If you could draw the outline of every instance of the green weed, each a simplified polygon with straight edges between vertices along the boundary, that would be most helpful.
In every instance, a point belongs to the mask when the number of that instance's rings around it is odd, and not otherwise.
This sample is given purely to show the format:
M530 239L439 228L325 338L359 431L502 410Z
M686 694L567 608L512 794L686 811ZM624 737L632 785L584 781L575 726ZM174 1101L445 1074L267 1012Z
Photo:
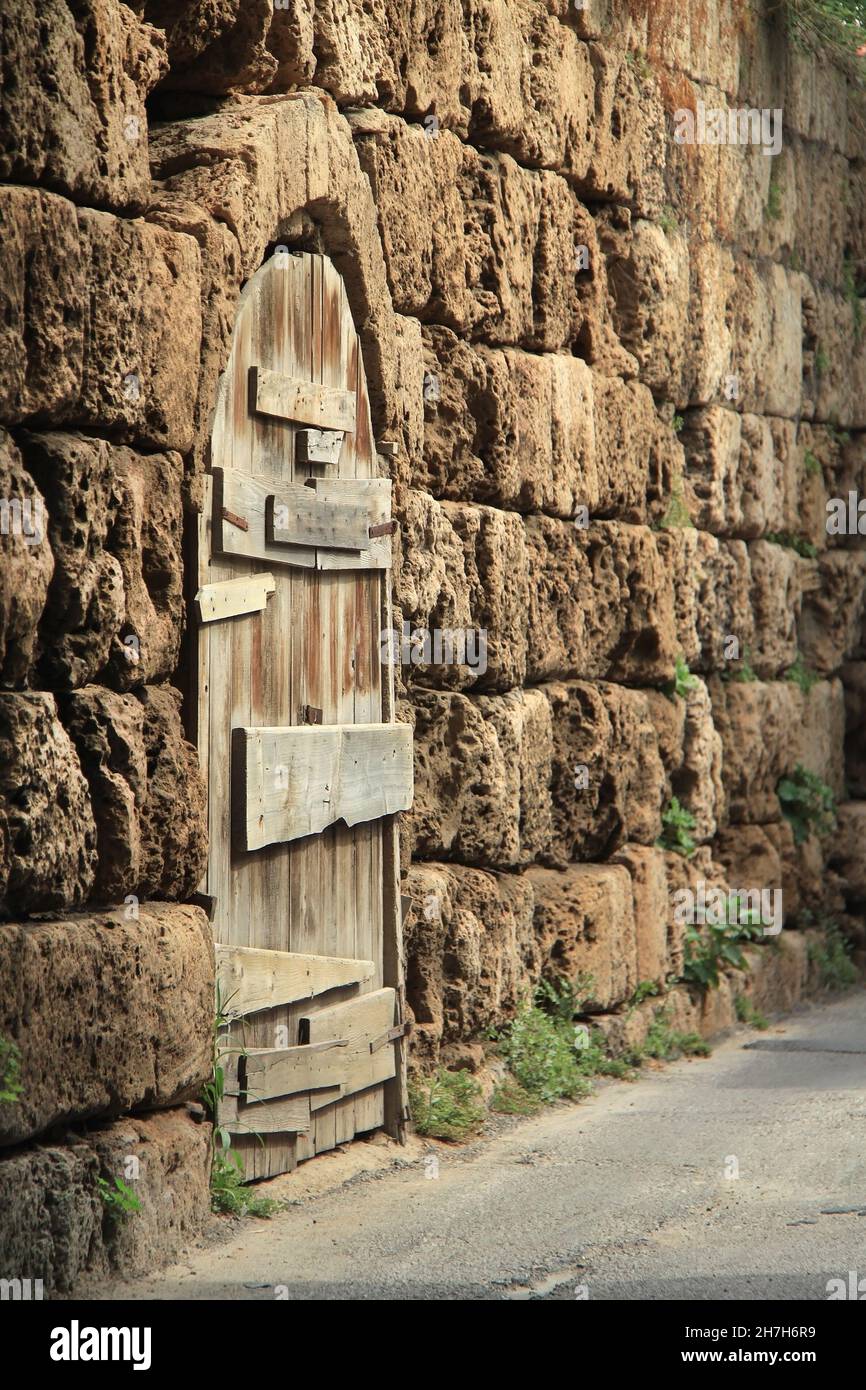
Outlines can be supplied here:
M769 1027L769 1022L765 1016L746 995L740 994L736 997L735 1004L736 1016L738 1021L763 1032Z
M421 1135L452 1141L463 1140L480 1128L485 1116L480 1085L468 1071L450 1071L440 1066L434 1073L411 1081L409 1088L410 1108L415 1129Z
M20 1074L21 1068L21 1055L17 1044L0 1036L0 1103L14 1104L18 1101L24 1089Z
M765 537L766 541L792 549L803 558L813 559L817 557L818 551L815 544L790 532L768 532Z
M836 823L835 798L831 788L815 774L809 771L801 764L797 764L793 772L779 781L776 789L783 815L792 825L795 844L800 845L813 833L820 835L828 833Z
M686 808L682 806L677 797L673 796L668 807L662 814L663 833L656 843L658 847L676 852L684 857L689 858L693 855L697 847L691 833L696 823L694 815Z
M697 677L690 673L688 665L682 655L678 655L676 659L675 674L671 681L664 684L661 688L664 694L673 701L678 697L683 700L687 699L688 693L699 685L699 681Z
M795 662L785 671L785 679L797 685L804 694L808 695L814 686L820 682L821 677L809 667L805 663L802 653L798 652Z
M696 1033L683 1033L673 1028L669 1009L661 1008L656 1010L653 1022L649 1029L644 1043L640 1050L642 1056L663 1061L675 1060L682 1056L710 1056L711 1047Z
M844 989L856 983L858 978L857 971L850 957L852 948L851 944L833 919L829 919L821 924L823 940L819 942L810 942L808 952L810 961L818 967L821 983L824 988L833 991Z
M823 476L823 472L821 464L818 458L812 451L807 449L804 456L804 465L806 473L812 476Z
M115 1220L119 1221L130 1215L141 1211L141 1203L134 1191L120 1177L115 1177L113 1185L103 1178L97 1177L97 1188L99 1196L111 1217Z
M264 1219L268 1219L282 1209L284 1204L275 1199L257 1195L254 1188L245 1184L242 1160L237 1153L227 1149L223 1151L215 1151L212 1163L210 1185L212 1210L217 1214L248 1215Z
M728 897L727 921L720 923L705 922L699 925L689 925L685 932L683 981L703 989L718 988L722 972L727 968L744 970L749 967L744 952L744 944L762 935L760 922L742 922L738 897L735 892Z

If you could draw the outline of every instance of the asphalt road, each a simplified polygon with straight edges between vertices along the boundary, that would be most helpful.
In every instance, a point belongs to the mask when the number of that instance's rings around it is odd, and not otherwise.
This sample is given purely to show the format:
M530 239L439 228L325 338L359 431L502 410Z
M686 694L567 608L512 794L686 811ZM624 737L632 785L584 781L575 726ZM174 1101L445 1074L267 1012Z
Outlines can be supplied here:
M357 1178L338 1190L308 1199L268 1222L243 1221L224 1239L197 1248L185 1262L149 1279L105 1289L108 1297L169 1299L506 1300L826 1299L828 1279L866 1276L866 992L796 1013L763 1034L744 1029L717 1047L710 1059L679 1062L642 1075L637 1083L612 1082L586 1103L557 1107L465 1150L441 1145L415 1145L402 1165ZM291 1193L291 1177L282 1181L281 1194Z

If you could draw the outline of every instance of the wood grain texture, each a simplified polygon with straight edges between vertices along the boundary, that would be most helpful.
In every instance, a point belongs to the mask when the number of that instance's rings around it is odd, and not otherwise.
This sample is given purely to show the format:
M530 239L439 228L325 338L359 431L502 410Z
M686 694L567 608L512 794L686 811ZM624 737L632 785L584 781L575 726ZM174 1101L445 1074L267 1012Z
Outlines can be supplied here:
M411 807L413 782L412 731L408 725L313 725L277 728L241 728L233 730L233 758L238 766L234 784L238 798L236 825L240 845L249 851L319 833L341 819L349 827Z
M201 622L206 623L260 611L266 607L269 596L275 592L276 585L272 573L260 573L255 575L208 584L201 587L195 596Z
M217 977L221 983L223 1006L232 1017L315 997L329 991L364 982L374 977L375 967L373 961L294 953L217 944L216 949Z
M285 420L309 425L321 430L354 431L356 404L354 393L341 388L332 388L298 378L294 378L254 365L250 369L256 410Z

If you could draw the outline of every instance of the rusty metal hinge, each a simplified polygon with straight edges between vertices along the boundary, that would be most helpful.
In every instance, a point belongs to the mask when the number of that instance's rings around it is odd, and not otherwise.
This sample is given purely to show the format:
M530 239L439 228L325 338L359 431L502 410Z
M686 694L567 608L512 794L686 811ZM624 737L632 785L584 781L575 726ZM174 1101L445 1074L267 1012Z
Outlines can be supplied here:
M307 724L322 724L323 718L323 709L307 704L301 707L301 722Z
M368 535L372 538L381 536L395 534L399 523L394 519L373 525L368 528Z
M249 531L249 522L244 518L224 507L221 512L223 520L245 532Z
M369 1043L371 1055L390 1042L395 1042L409 1035L412 1026L411 1022L408 1021L394 1025L384 1033Z

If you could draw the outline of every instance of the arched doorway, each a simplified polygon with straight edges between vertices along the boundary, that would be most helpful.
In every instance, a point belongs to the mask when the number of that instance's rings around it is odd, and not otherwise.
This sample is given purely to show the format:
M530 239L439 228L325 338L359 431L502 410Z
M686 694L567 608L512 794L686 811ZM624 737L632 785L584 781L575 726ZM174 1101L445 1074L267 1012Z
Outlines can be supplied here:
M221 999L233 1022L221 1118L250 1177L267 1177L383 1123L397 1131L405 1114L399 882L395 813L411 803L411 729L393 722L393 669L382 658L382 634L390 628L389 568L391 560L390 482L380 474L361 353L342 279L326 257L278 250L245 286L235 324L231 355L218 392L198 549L198 744L208 788L210 850L204 891L211 901Z

